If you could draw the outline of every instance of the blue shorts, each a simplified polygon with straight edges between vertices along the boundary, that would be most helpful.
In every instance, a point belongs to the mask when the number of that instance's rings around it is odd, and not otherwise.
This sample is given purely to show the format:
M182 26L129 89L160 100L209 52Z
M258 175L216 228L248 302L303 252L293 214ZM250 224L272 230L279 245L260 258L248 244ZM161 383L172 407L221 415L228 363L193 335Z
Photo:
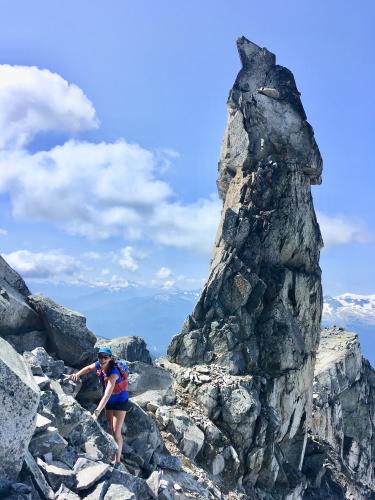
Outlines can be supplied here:
M125 400L127 401L116 403L107 403L105 407L106 410L129 411L130 405L129 400Z

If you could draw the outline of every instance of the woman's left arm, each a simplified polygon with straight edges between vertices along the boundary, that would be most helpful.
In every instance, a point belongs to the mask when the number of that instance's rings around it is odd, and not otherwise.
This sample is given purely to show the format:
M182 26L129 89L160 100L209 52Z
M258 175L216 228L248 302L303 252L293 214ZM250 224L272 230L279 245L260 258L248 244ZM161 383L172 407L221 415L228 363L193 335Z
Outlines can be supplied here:
M99 403L96 409L92 414L93 418L97 419L99 415L104 408L113 392L118 376L118 375L114 373L108 378L108 382L104 393L102 398Z

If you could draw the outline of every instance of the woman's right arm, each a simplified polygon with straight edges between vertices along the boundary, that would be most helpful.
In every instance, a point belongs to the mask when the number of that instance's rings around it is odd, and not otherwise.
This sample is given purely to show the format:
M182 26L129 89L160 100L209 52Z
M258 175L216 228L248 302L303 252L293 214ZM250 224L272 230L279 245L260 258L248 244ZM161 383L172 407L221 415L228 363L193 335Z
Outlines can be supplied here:
M76 382L78 381L81 376L96 370L96 363L93 363L83 368L77 372L70 375L69 378L70 379Z

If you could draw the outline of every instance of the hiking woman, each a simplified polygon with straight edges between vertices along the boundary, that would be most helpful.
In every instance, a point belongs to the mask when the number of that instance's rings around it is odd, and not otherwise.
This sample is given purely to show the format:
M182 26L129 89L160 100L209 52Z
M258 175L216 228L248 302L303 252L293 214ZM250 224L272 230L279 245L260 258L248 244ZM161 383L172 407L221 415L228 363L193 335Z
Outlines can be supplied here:
M124 379L123 375L117 367L110 348L106 347L100 347L98 354L98 360L94 363L83 368L76 373L70 375L70 379L74 381L78 381L79 377L93 371L97 371L102 386L103 396L92 415L96 421L102 411L105 407L108 427L115 440L118 447L115 456L115 468L119 468L123 442L121 430L125 417L128 404L128 391L126 378Z

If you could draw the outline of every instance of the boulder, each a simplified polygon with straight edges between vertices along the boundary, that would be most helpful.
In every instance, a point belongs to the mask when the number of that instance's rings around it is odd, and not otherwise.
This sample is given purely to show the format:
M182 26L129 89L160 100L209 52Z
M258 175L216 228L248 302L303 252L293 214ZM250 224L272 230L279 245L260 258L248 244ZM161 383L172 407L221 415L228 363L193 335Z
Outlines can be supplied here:
M46 431L48 427L50 427L52 423L49 419L38 413L37 415L36 422L35 434Z
M15 483L10 484L6 490L0 488L0 498L3 500L33 500L36 494L38 499L39 500L39 496L35 490L31 487L33 486L18 482L13 482Z
M107 491L110 485L110 481L108 480L104 480L102 479L95 487L93 491L89 494L84 496L85 500L104 500L105 498L105 494Z
M79 425L75 426L74 430L69 433L69 442L75 447L85 451L89 451L91 455L93 455L98 458L100 457L103 462L109 463L113 460L117 447L117 446L112 436L105 431L98 422L94 420L88 412L83 412Z
M97 377L96 373L92 372L82 377L82 385L77 395L77 399L82 405L86 407L91 403L95 403L101 399L102 395L102 389Z
M35 429L37 412L40 398L40 390L35 382L30 370L22 357L4 340L0 337L0 399L1 403L0 410L0 458L1 470L0 475L14 480L20 471L30 441Z
M22 475L30 478L35 485L38 491L43 499L54 500L55 495L52 489L47 482L43 474L39 468L35 460L29 451L26 451L25 459L22 470Z
M35 357L36 361L41 367L45 374L52 378L59 378L64 371L65 366L63 361L59 359L55 359L47 353L43 347L39 346L32 350L31 353L24 353L24 357L27 354L28 359L30 356L30 354Z
M29 298L29 303L38 313L42 319L45 329L48 334L48 341L49 351L55 353L57 357L64 361L69 365L77 368L90 363L94 358L94 347L96 340L96 336L86 327L86 318L81 314L66 308L57 304L52 300L41 295L31 295Z
M31 351L37 347L41 347L46 348L47 344L47 334L45 330L39 331L40 330L35 330L24 333L16 335L7 335L6 339L15 349L18 353L22 353L25 351Z
M196 425L194 421L187 413L180 409L177 408L159 407L156 413L156 417L163 427L173 435L176 439L177 445L184 454L193 461L200 451L203 445L205 437L201 429Z
M140 362L131 362L129 365L130 374L129 381L129 390L132 395L140 394L150 390L168 390L171 386L173 382L173 378L168 370L157 366L153 366Z
M106 346L111 348L112 352L115 357L127 360L129 362L139 361L148 364L152 365L152 359L145 342L141 337L135 336L123 336L125 337L120 337L109 340L105 339L100 339L96 342L95 347L99 347Z
M21 335L28 332L36 330L43 330L42 323L39 316L27 303L26 299L30 292L22 278L6 262L1 256L0 258L0 336L5 337L12 335Z
M67 442L59 433L57 427L49 426L44 432L38 433L33 436L29 444L29 450L34 457L40 457L48 453L52 453L54 457L58 457L59 453L67 446Z
M144 479L136 477L132 475L125 471L116 470L114 469L111 476L110 480L111 484L116 484L124 486L129 490L134 493L136 499L151 500L153 496L147 483Z
M68 467L65 463L58 461L51 461L50 463L46 463L38 457L37 462L38 466L42 471L51 487L56 491L62 483L69 488L71 488L76 484L76 479L74 471Z
M119 484L111 484L105 495L105 500L136 500L137 497L136 497L134 493L129 490L126 486Z
M131 409L127 414L125 419L123 428L124 440L124 452L126 446L130 446L134 452L142 458L142 461L148 463L150 460L152 455L155 450L162 450L164 446L159 430L154 419L150 416L135 403L130 401Z
M61 484L59 488L56 493L55 500L80 500L80 497L68 488L65 484Z
M129 377L129 390L132 400L138 404L143 408L146 408L148 403L152 403L158 406L175 403L176 395L172 388L173 378L170 372L163 368L146 364L142 362L129 363L130 374Z
M109 470L110 465L103 463L94 463L94 464L79 470L76 476L77 481L76 488L77 491L85 490L89 488L100 480Z
M174 455L172 455L164 453L155 452L153 455L152 459L155 465L163 469L167 469L179 472L180 471L182 470L182 462L181 458Z
M158 497L158 494L161 476L162 476L162 472L160 471L153 471L146 481L151 493L155 499Z

